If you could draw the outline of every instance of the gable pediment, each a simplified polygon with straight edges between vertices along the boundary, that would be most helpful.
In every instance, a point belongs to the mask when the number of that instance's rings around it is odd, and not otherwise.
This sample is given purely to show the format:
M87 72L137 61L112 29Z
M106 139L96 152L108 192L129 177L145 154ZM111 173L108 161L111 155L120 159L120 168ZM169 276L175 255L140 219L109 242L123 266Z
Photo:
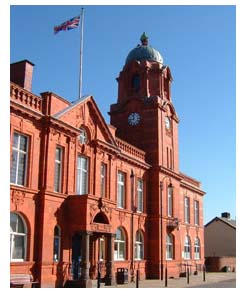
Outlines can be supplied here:
M114 138L111 133L95 101L92 96L85 96L80 99L74 102L68 107L60 112L54 115L54 118L59 119L59 120L68 124L78 129L85 127L89 132L91 140L100 140L111 144L116 145Z

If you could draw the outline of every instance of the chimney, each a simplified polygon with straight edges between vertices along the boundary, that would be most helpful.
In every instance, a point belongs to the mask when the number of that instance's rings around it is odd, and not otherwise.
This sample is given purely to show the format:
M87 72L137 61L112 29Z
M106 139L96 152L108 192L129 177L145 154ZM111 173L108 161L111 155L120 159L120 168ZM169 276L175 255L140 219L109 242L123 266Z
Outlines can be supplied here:
M230 219L230 213L228 212L224 212L222 213L221 214L222 219L223 218Z
M27 60L23 60L18 62L10 64L10 81L17 84L28 91L32 92L32 80L33 68L34 64Z

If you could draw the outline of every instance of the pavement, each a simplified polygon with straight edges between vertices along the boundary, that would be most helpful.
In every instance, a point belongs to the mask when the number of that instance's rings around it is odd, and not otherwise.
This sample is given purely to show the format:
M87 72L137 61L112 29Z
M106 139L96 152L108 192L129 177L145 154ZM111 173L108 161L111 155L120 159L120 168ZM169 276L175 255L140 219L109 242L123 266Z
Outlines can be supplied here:
M205 281L203 281L203 273L199 271L198 275L190 275L189 280L189 284L187 281L187 277L173 278L169 278L167 281L167 288L236 288L236 272L226 272L206 273L205 277ZM139 280L139 288L165 288L165 280L162 281L153 279L154 280ZM136 282L130 282L125 284L117 284L113 286L106 286L101 282L100 288L136 288ZM96 288L97 286L97 281L93 281L93 287Z

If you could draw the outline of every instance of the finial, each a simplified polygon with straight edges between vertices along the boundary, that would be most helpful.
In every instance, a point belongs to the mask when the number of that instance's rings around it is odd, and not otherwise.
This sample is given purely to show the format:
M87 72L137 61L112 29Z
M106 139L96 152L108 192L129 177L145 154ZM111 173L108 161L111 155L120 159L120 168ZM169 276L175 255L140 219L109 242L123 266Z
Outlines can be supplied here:
M142 34L140 39L143 46L144 45L148 45L148 37L144 31L143 34Z

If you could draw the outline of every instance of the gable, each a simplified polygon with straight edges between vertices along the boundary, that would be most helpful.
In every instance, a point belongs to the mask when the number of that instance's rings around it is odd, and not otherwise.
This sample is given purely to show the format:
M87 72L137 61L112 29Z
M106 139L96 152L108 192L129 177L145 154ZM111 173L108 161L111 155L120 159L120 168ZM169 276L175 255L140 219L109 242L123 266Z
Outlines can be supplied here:
M82 127L86 129L90 136L91 140L95 139L103 141L111 144L116 145L115 141L105 121L92 96L85 96L74 102L67 108L54 115L54 118L59 119L59 120L68 124L73 127L79 129Z

